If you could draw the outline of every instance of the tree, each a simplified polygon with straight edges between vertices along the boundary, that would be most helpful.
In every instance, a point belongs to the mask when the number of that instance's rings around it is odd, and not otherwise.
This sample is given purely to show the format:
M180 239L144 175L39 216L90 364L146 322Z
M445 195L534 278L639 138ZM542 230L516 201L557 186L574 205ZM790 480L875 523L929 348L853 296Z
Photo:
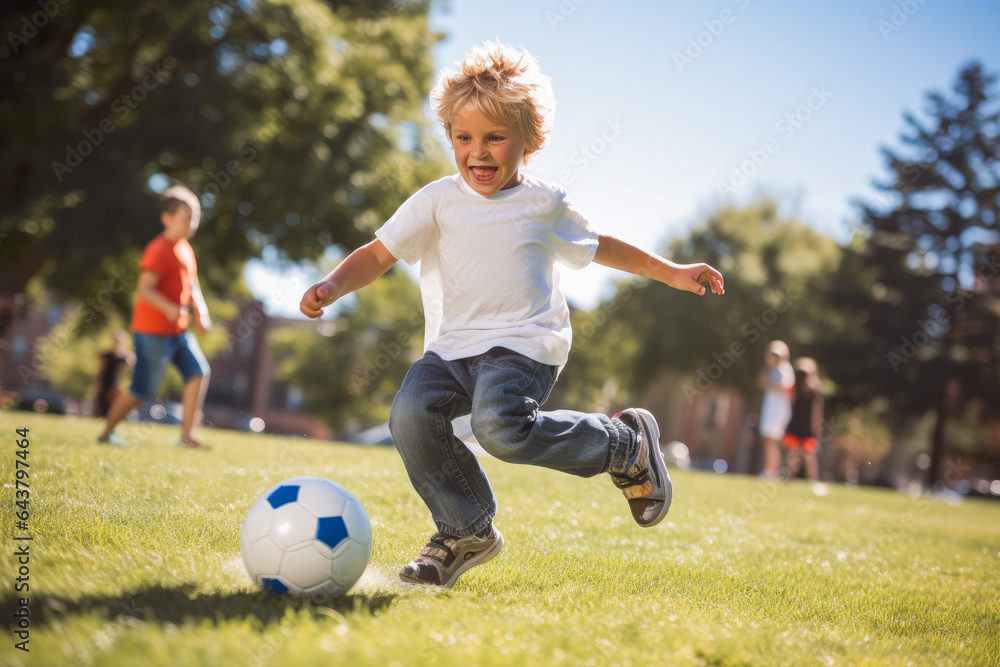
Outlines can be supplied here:
M714 212L686 238L675 240L663 255L679 263L706 262L718 268L726 278L726 294L698 296L674 290L645 278L620 282L615 295L591 311L574 317L574 345L561 395L588 397L591 404L598 401L606 378L613 381L619 392L612 402L623 405L632 401L664 370L680 371L690 378L683 391L690 399L716 383L737 388L747 396L757 391L755 381L769 340L786 339L796 352L807 348L823 331L847 325L821 306L819 296L838 263L840 251L836 243L801 222L779 216L777 204L767 199L745 208L725 207ZM582 381L591 383L589 387L576 387Z
M202 282L222 292L238 278L245 260L272 246L288 259L316 258L329 244L358 245L413 191L442 172L438 145L428 137L423 108L433 70L430 48L439 38L427 25L428 2L384 0L279 1L207 0L170 4L155 0L48 2L17 0L5 3L0 18L0 72L8 91L0 105L8 128L0 155L0 292L20 291L31 273L44 268L48 284L83 302L114 278L115 257L146 242L159 231L153 192L176 178L201 195L208 219L193 241L202 266ZM118 292L112 307L127 312L128 291Z
M935 413L928 481L933 485L941 479L950 416L965 413L970 401L981 401L990 407L1000 405L1000 297L996 288L1000 263L1000 113L988 107L997 100L993 88L997 76L986 73L979 63L971 63L960 71L951 98L935 91L927 95L927 124L908 113L904 116L909 131L900 137L906 152L884 149L890 180L876 185L883 194L878 202L861 203L862 228L846 252L827 302L849 317L863 322L864 334L852 339L824 341L821 355L841 361L830 368L846 399L859 402L878 396L887 397L898 420Z
M127 329L129 323L117 314L112 314L99 326L84 327L81 321L92 317L90 309L84 304L69 313L44 337L38 341L32 366L20 366L20 374L26 384L43 378L52 389L67 397L80 401L94 398L95 383L100 364L100 355L110 350L116 329ZM207 332L195 333L205 356L210 359L229 344L226 327L218 326ZM213 318L218 322L238 316L237 304L208 295L206 299ZM174 366L170 364L159 392L163 395L181 395L184 387L183 378ZM127 390L129 373L122 373L120 389Z
M280 379L301 389L305 398L304 411L324 419L333 429L354 429L373 426L387 421L392 400L411 364L420 356L424 322L420 302L419 288L410 277L399 269L392 269L388 274L353 295L354 307L339 314L336 319L320 322L320 336L311 328L287 328L275 330L270 337L274 357L278 362Z

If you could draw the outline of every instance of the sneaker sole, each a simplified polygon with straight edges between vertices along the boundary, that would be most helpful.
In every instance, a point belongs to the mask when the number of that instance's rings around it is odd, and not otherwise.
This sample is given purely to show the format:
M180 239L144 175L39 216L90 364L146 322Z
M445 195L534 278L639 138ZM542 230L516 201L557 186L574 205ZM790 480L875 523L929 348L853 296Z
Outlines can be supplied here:
M663 488L665 498L660 510L653 520L647 523L637 524L643 527L651 527L657 525L666 516L672 502L672 483L659 445L660 433L654 417L648 410L637 407L636 411L650 437L649 447L651 466L654 477Z
M504 544L503 537L499 530L494 525L494 530L496 534L497 538L493 545L488 549L460 566L441 587L446 588L451 588L457 580L464 572L473 567L487 562L499 554L502 550ZM399 576L401 581L412 584L427 585L428 582L409 577L400 572Z

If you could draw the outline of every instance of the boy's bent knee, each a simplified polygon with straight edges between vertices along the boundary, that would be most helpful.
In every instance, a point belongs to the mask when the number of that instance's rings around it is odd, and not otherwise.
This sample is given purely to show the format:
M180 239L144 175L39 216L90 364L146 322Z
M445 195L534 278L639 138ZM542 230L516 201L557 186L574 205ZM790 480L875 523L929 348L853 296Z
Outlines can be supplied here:
M419 392L405 393L400 390L393 401L390 411L389 428L394 437L405 430L412 428L430 428L435 420L435 416Z
M524 413L491 409L474 410L471 416L471 428L480 445L491 455L501 460L515 463L521 460L525 442L530 432L533 421L530 413Z

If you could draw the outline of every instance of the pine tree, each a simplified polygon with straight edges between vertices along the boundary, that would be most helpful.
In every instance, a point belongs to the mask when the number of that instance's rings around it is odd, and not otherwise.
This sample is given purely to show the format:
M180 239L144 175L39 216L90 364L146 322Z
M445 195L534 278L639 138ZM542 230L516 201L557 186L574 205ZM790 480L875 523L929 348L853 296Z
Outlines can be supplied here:
M827 341L820 353L841 388L841 398L859 402L878 396L887 397L898 419L935 412L928 480L931 485L941 482L946 448L945 430L948 418L977 400L992 410L1000 403L1000 300L995 288L1000 267L1000 112L989 107L997 100L993 88L997 77L986 72L979 63L971 63L960 72L951 98L935 91L927 95L927 122L922 122L909 113L903 115L909 130L901 138L905 151L884 150L890 174L889 182L875 184L884 195L861 206L863 227L845 256L829 301L863 321L867 335L857 340Z

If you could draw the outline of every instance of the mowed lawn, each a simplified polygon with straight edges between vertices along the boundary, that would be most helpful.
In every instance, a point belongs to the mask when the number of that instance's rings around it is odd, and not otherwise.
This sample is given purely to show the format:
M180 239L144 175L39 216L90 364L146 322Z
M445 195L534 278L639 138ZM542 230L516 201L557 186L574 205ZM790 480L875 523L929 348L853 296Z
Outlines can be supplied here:
M586 480L543 470L484 460L501 504L497 522L508 542L499 558L466 574L450 592L399 584L396 571L416 554L433 531L428 513L410 486L396 451L206 429L200 434L215 450L199 453L173 447L177 428L124 426L121 433L137 442L129 451L95 445L98 421L2 411L3 615L8 628L16 610L14 526L15 427L30 428L30 654L14 649L15 635L4 634L0 657L2 665L478 665L703 665L780 664L997 665L1000 661L1000 502L967 501L957 506L883 490L829 486L827 495L816 495L806 483L771 484L748 477L674 471L675 499L668 519L652 530L635 527L621 495L604 476ZM318 604L260 593L250 583L239 556L239 530L248 508L267 487L299 474L328 477L349 488L367 508L374 530L373 556L366 574L348 596Z

